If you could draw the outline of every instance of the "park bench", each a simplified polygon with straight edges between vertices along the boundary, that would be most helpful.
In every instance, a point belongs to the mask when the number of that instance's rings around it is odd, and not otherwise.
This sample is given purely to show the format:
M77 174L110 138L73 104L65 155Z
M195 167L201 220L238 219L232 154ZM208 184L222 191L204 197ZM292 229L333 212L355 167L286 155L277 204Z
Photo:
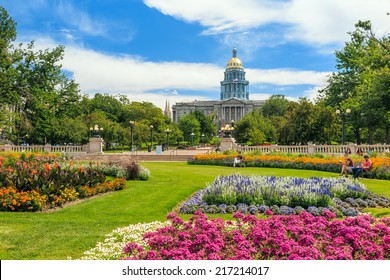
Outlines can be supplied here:
M369 178L372 178L373 176L373 162L367 171L363 169L363 170L360 175L361 175L362 180L366 175L368 179Z

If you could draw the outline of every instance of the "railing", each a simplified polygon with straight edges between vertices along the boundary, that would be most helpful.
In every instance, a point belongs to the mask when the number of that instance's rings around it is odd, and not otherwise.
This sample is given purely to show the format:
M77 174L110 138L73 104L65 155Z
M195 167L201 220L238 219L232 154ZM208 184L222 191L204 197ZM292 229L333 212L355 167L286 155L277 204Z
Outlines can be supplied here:
M367 153L376 152L381 153L390 152L390 145L382 145L378 144L379 145L317 145L288 146L271 145L269 146L241 146L239 150L246 152L253 152L258 151L262 153L280 152L287 153L314 154L312 153L329 154L340 154L344 153L348 151L355 154L357 153L359 148L363 153Z
M54 152L71 153L76 153L85 152L85 147L83 146L50 146L50 152Z
M23 152L38 152L59 153L86 153L87 149L86 145L80 146L62 146L40 145L27 145L29 146L21 145L4 145L2 147L4 151Z
M7 145L4 146L5 151L22 152L45 152L45 146L34 145L32 146L8 146L11 148L7 149Z
M177 155L177 149L173 149L170 153L169 155L170 157L169 156L171 162L172 160L172 158Z

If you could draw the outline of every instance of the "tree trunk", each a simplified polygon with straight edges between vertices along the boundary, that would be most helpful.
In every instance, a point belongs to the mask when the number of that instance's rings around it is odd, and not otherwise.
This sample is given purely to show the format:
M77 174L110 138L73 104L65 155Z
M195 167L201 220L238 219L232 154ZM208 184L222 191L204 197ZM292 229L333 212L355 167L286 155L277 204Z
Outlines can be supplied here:
M386 144L390 144L390 125L387 125L385 129L386 131Z
M355 128L357 129L353 129L355 130L355 134L356 140L357 145L361 145L361 139L360 130L359 128Z
M370 145L373 144L373 128L371 127L368 128L369 138L369 143Z

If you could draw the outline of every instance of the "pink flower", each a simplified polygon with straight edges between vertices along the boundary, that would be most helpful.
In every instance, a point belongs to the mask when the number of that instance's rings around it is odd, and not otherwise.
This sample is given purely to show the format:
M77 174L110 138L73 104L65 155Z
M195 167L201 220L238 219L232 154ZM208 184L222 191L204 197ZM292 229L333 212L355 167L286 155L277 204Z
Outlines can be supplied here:
M273 215L273 212L269 209L268 208L265 212L265 215Z

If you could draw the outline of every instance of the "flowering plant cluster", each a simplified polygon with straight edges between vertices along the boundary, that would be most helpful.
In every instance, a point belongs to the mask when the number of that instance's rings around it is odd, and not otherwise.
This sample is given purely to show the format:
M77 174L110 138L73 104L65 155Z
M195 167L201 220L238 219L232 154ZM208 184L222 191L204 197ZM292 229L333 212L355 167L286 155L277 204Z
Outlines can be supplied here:
M339 162L345 159L341 156L325 155L327 156L319 155L311 155L292 154L275 153L267 155L245 154L244 157L246 167L261 167L282 168L301 169L325 171L329 172L340 173L341 167ZM225 165L228 163L233 162L233 159L238 155L236 153L230 154L224 154L213 153L209 154L194 155L188 162L189 164L210 165ZM372 176L379 179L386 179L390 180L390 157L378 157L371 157L370 159L373 163L373 167ZM362 157L353 156L353 160L357 165L363 162Z
M8 166L15 167L16 163L26 161L26 162L31 161L37 161L42 163L40 164L49 163L54 163L55 161L59 161L63 159L63 156L57 153L45 153L33 152L35 153L29 152L18 153L16 152L1 152L0 155L0 163L6 166Z
M105 175L95 169L92 164L87 167L73 165L73 163L42 163L34 160L29 162L17 162L15 167L8 166L6 169L5 166L0 165L0 187L6 187L10 186L19 191L29 191L34 190L43 195L57 194L61 190L66 188L85 185L93 186L105 181Z
M167 215L172 224L158 229L153 232L145 233L143 242L130 242L125 245L123 250L127 255L126 259L135 260L274 260L310 259L315 260L367 260L390 259L390 218L376 219L368 215L340 220L334 219L336 215L325 209L321 216L316 217L306 212L292 216L275 215L267 219L259 219L251 215L245 216L241 213L235 213L236 222L219 219L210 219L199 211L186 223L174 213Z
M82 258L84 260L115 260L120 259L126 257L126 255L123 251L124 246L129 242L133 242L139 244L143 246L148 246L143 237L146 232L152 232L171 224L169 221L161 222L157 221L149 223L140 223L117 229L110 233L106 235L106 239L102 242L98 242L96 246L85 252Z
M325 207L339 216L353 216L358 215L360 209L368 207L390 207L390 203L387 198L372 194L368 191L362 183L342 178L308 178L308 179L289 177L264 177L253 176L249 177L236 174L228 176L220 176L216 178L214 182L198 192L182 205L180 211L181 213L190 214L200 210L206 213L233 213L237 211L244 213L249 213L253 214L264 213L269 209L278 214L298 214L303 211L307 211L314 215L318 215Z
M12 187L0 188L0 211L11 211L20 212L25 211L30 212L44 210L42 209L61 206L66 203L72 201L82 198L90 197L96 194L120 190L126 188L126 180L122 178L117 178L112 181L107 181L92 187L88 186L81 186L74 188L67 188L60 190L58 194L43 195L34 190L30 191L19 191Z
M80 198L90 197L100 193L103 193L113 191L121 190L126 188L126 180L123 178L117 178L112 181L107 181L100 184L96 186L90 187L92 186L84 186L76 188L78 193L79 193Z
M39 211L43 209L47 202L47 195L41 195L37 192L33 190L31 191L25 191L19 192L10 186L6 188L0 188L0 211L19 211L19 212L23 211L28 212Z

